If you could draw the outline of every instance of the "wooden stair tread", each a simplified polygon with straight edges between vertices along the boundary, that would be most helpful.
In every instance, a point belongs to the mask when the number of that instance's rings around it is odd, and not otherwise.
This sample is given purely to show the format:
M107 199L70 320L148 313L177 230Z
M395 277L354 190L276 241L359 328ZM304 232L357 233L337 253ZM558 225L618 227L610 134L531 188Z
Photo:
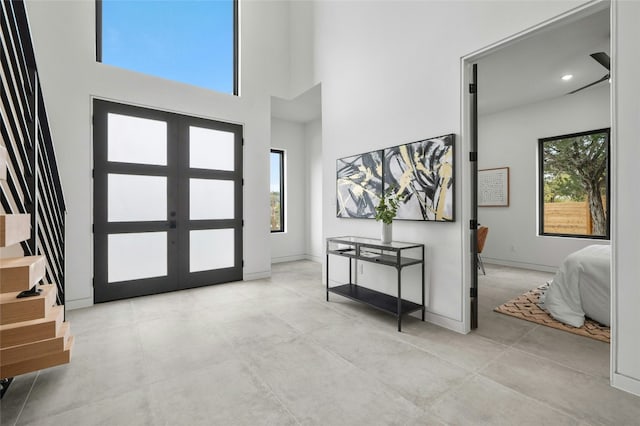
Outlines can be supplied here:
M4 258L0 259L0 268L3 269L26 267L30 266L37 262L40 259L44 259L44 256L21 256L23 257Z
M31 288L41 280L45 273L45 260L44 256L27 256L23 257L0 259L0 293L6 293L23 291Z
M34 371L52 367L68 363L70 362L72 348L74 341L74 337L70 336L65 345L63 351L53 353L8 365L4 366L0 366L0 378L12 377Z
M22 241L28 240L30 237L31 223L30 214L0 214L0 247L5 247L13 245Z
M0 325L0 348L5 348L22 344L35 342L41 340L54 338L62 323L64 318L64 306L53 306L45 318L2 325Z
M4 366L17 363L25 360L37 358L50 354L63 351L68 340L71 336L70 331L70 323L64 322L53 339L45 339L30 343L8 347L0 350L0 366Z
M44 318L52 307L55 306L57 289L54 284L37 286L41 291L40 295L26 298L16 298L20 292L4 293L0 294L0 324L7 324Z
M42 299L52 291L55 292L57 291L55 284L46 284L37 286L38 289L42 290L40 295L26 298L16 298L20 292L2 293L0 295L0 305L4 305L6 303L10 303L14 302L19 303L26 303L31 300L38 300ZM4 308L4 306L1 307Z

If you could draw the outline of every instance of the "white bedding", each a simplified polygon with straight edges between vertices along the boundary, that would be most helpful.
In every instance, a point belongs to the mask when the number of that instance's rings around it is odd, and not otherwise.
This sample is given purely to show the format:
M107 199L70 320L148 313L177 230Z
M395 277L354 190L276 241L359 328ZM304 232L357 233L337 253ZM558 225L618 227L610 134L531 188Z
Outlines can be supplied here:
M590 245L571 254L564 260L541 300L541 306L545 309L557 320L575 327L581 327L584 323L585 315L590 318L604 325L610 326L610 245Z

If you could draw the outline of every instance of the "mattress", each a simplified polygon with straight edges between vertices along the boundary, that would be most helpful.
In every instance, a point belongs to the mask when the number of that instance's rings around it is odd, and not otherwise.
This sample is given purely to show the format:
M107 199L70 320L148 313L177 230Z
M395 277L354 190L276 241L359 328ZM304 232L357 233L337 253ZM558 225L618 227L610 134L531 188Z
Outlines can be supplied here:
M606 326L610 326L610 245L590 245L571 254L563 261L541 300L541 306L549 312L556 320L575 327L582 327L586 316Z

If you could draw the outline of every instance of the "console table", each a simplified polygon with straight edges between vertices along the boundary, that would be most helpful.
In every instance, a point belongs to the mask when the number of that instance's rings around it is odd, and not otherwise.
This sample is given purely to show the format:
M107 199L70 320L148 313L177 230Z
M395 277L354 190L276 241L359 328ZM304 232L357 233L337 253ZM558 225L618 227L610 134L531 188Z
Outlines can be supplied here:
M392 314L397 317L398 331L401 331L402 316L421 309L423 322L425 318L425 297L424 244L401 242L392 242L385 245L376 239L348 236L343 237L331 237L326 239L326 300L329 301L329 293L337 294ZM359 285L356 267L355 279L356 283L352 283L353 271L353 262L364 261L394 267L397 271L397 295L393 296ZM421 271L421 285L422 303L418 304L401 298L402 283L401 274L403 268L413 265L420 265ZM349 259L349 282L341 285L329 287L330 255L345 257Z

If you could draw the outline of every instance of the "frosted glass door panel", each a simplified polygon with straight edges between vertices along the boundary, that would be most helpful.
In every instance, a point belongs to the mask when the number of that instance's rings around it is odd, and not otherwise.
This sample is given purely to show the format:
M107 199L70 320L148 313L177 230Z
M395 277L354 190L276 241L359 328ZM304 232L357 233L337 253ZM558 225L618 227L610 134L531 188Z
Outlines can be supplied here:
M234 171L234 133L191 126L189 128L189 141L190 167L195 168L215 170Z
M108 283L146 278L167 276L167 232L149 232L144 233L112 234L108 235Z
M147 176L120 174L108 174L108 222L167 220L167 177L157 176Z
M118 162L158 165L167 165L167 122L109 113L108 118L108 130L107 161Z
M194 272L234 267L234 229L217 229L215 230L200 230L190 231L189 235L190 251L190 272Z
M225 180L201 179L190 179L190 220L203 220L234 219L234 182Z

